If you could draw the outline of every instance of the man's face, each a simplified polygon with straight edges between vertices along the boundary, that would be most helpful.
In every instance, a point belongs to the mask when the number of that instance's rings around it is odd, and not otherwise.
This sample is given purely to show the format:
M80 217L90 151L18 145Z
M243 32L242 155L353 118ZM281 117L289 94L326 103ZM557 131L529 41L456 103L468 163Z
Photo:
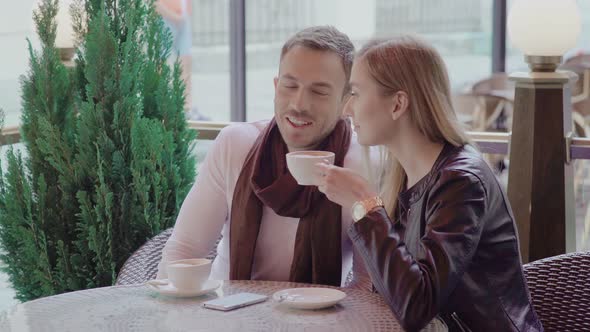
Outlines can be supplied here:
M284 55L279 66L279 76L274 80L275 88L275 97L274 101L275 113L275 118L280 132L290 151L314 149L322 140L330 134L341 115L343 103L343 94L346 83L346 77L341 58L333 52L313 50L302 46L295 46Z

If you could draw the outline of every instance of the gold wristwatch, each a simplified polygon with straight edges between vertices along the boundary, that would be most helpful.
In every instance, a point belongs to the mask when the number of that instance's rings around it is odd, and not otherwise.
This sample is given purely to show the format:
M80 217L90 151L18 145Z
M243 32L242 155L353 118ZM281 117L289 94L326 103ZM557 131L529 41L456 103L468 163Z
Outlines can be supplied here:
M375 208L384 206L382 199L378 196L355 202L352 207L352 215L354 222L356 222L365 217L367 213Z

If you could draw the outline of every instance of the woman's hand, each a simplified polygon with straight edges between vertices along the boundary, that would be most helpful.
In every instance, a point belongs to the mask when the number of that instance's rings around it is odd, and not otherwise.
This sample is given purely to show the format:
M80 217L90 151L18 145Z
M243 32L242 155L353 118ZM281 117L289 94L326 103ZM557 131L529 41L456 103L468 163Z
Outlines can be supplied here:
M318 186L319 191L325 194L328 199L338 204L347 209L351 209L355 202L378 196L371 187L367 180L360 175L349 169L323 163L316 164L318 172L322 177Z

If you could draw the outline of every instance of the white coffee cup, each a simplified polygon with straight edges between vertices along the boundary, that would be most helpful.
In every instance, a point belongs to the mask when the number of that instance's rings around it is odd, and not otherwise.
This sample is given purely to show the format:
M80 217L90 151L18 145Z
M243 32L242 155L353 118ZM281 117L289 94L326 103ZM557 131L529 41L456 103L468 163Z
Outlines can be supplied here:
M168 278L174 287L180 290L189 290L200 289L204 283L208 280L211 270L211 260L200 258L195 259L186 259L173 261L169 262L167 268Z
M316 164L322 162L326 162L330 164L334 164L335 155L333 152L327 151L297 151L293 152L287 153L286 157L288 169L299 185L318 185L320 178Z

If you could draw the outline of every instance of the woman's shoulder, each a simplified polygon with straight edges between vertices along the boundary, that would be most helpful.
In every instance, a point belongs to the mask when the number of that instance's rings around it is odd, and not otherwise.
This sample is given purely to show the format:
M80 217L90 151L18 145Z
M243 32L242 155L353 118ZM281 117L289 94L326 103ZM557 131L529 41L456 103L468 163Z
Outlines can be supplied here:
M437 170L439 172L455 174L459 176L463 175L465 176L470 174L479 178L487 177L491 175L494 176L492 171L480 152L470 145L462 145L464 146L452 147L442 159Z
M475 148L469 145L465 145L452 148L442 159L435 172L434 181L430 184L433 186L441 186L450 182L458 184L480 187L487 191L491 188L495 188L498 184L496 177L492 170L483 157Z

